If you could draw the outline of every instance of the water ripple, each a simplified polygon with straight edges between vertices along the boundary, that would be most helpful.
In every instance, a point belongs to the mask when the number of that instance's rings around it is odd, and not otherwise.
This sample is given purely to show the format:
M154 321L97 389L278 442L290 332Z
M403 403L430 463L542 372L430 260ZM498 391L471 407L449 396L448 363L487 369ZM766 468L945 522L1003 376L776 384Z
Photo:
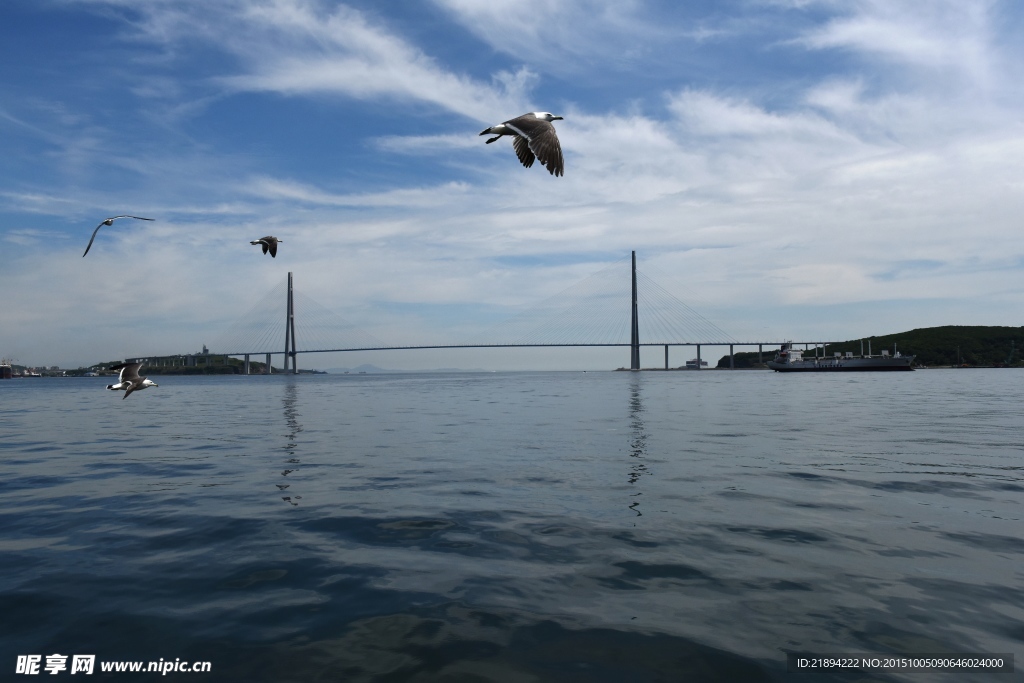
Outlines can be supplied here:
M929 372L900 377L788 377L767 373L534 373L388 376L167 378L158 393L122 403L95 380L0 381L0 611L0 660L27 653L92 652L102 659L210 659L220 681L501 681L787 680L785 652L1012 652L1024 640L1020 524L1024 476L1018 410L1024 391L1014 371ZM802 680L860 681L861 674L826 673ZM963 673L929 680L991 680Z

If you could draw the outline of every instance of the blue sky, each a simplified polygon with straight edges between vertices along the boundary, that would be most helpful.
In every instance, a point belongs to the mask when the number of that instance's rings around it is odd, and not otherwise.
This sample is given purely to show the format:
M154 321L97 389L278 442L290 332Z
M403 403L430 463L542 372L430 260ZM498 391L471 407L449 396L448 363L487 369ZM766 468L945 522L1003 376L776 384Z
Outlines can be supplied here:
M563 0L534 4L526 17L509 1L333 2L308 0L6 0L0 11L0 280L4 303L0 353L22 363L75 366L113 358L194 351L215 339L292 270L304 294L387 343L458 341L579 281L636 249L645 272L737 339L843 339L944 324L1019 325L1024 307L1024 110L1021 5L1009 1L759 0L684 3ZM609 352L413 353L323 357L302 364L322 367L370 362L389 367L605 367L624 364L627 351ZM506 140L487 146L477 134L484 127L534 109L554 112L567 163L563 179L519 166ZM155 223L121 221L101 230L87 258L80 255L99 220L122 212L155 217ZM266 233L285 240L275 261L247 243Z

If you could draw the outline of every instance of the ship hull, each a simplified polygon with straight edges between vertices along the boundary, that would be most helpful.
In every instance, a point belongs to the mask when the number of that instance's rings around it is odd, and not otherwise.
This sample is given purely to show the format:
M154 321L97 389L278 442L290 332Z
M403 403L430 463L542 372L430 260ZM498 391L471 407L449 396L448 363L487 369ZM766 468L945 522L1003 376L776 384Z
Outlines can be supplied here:
M912 371L913 356L895 358L858 358L819 362L803 360L787 363L781 363L774 361L768 361L767 366L771 369L778 372L841 372L886 371Z

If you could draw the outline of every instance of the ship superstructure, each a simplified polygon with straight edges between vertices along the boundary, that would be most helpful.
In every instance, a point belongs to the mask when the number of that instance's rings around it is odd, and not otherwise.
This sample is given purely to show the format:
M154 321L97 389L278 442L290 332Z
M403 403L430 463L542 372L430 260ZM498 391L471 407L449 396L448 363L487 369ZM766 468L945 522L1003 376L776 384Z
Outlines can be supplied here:
M914 359L914 355L904 356L897 351L891 356L887 350L882 350L880 355L866 355L854 356L852 352L841 353L835 352L832 356L812 357L804 358L802 351L792 348L792 343L783 343L773 360L766 363L769 368L778 372L853 371L908 371L913 370L912 364Z

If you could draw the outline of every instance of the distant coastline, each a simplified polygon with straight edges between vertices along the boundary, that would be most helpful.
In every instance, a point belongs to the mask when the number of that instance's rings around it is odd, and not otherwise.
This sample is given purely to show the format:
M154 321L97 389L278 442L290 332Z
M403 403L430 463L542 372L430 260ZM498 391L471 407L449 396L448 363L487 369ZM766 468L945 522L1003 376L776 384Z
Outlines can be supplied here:
M916 329L887 335L878 335L827 344L823 350L819 345L817 352L826 356L849 352L859 355L869 350L876 355L885 349L915 356L915 367L930 368L1024 368L1024 327L996 326L953 326ZM183 375L244 374L244 363L241 359L208 352L204 346L202 353L154 358L155 363L143 366L146 375ZM107 369L123 360L119 359L74 369L10 364L10 377L116 375ZM338 367L325 370L299 369L299 374L375 374L421 372L488 372L484 369L440 368L425 370L397 370L365 364L351 368ZM760 354L756 351L738 351L732 358L732 367L736 369L766 369L765 362L775 356L776 348L764 348ZM265 363L251 360L249 374L265 374ZM726 354L721 357L713 369L730 369L730 356ZM667 370L693 370L697 368L681 365ZM665 367L647 367L643 371L666 371ZM813 356L816 349L812 346L805 351L805 356ZM272 367L272 374L281 374L284 369ZM627 371L624 366L616 371Z

